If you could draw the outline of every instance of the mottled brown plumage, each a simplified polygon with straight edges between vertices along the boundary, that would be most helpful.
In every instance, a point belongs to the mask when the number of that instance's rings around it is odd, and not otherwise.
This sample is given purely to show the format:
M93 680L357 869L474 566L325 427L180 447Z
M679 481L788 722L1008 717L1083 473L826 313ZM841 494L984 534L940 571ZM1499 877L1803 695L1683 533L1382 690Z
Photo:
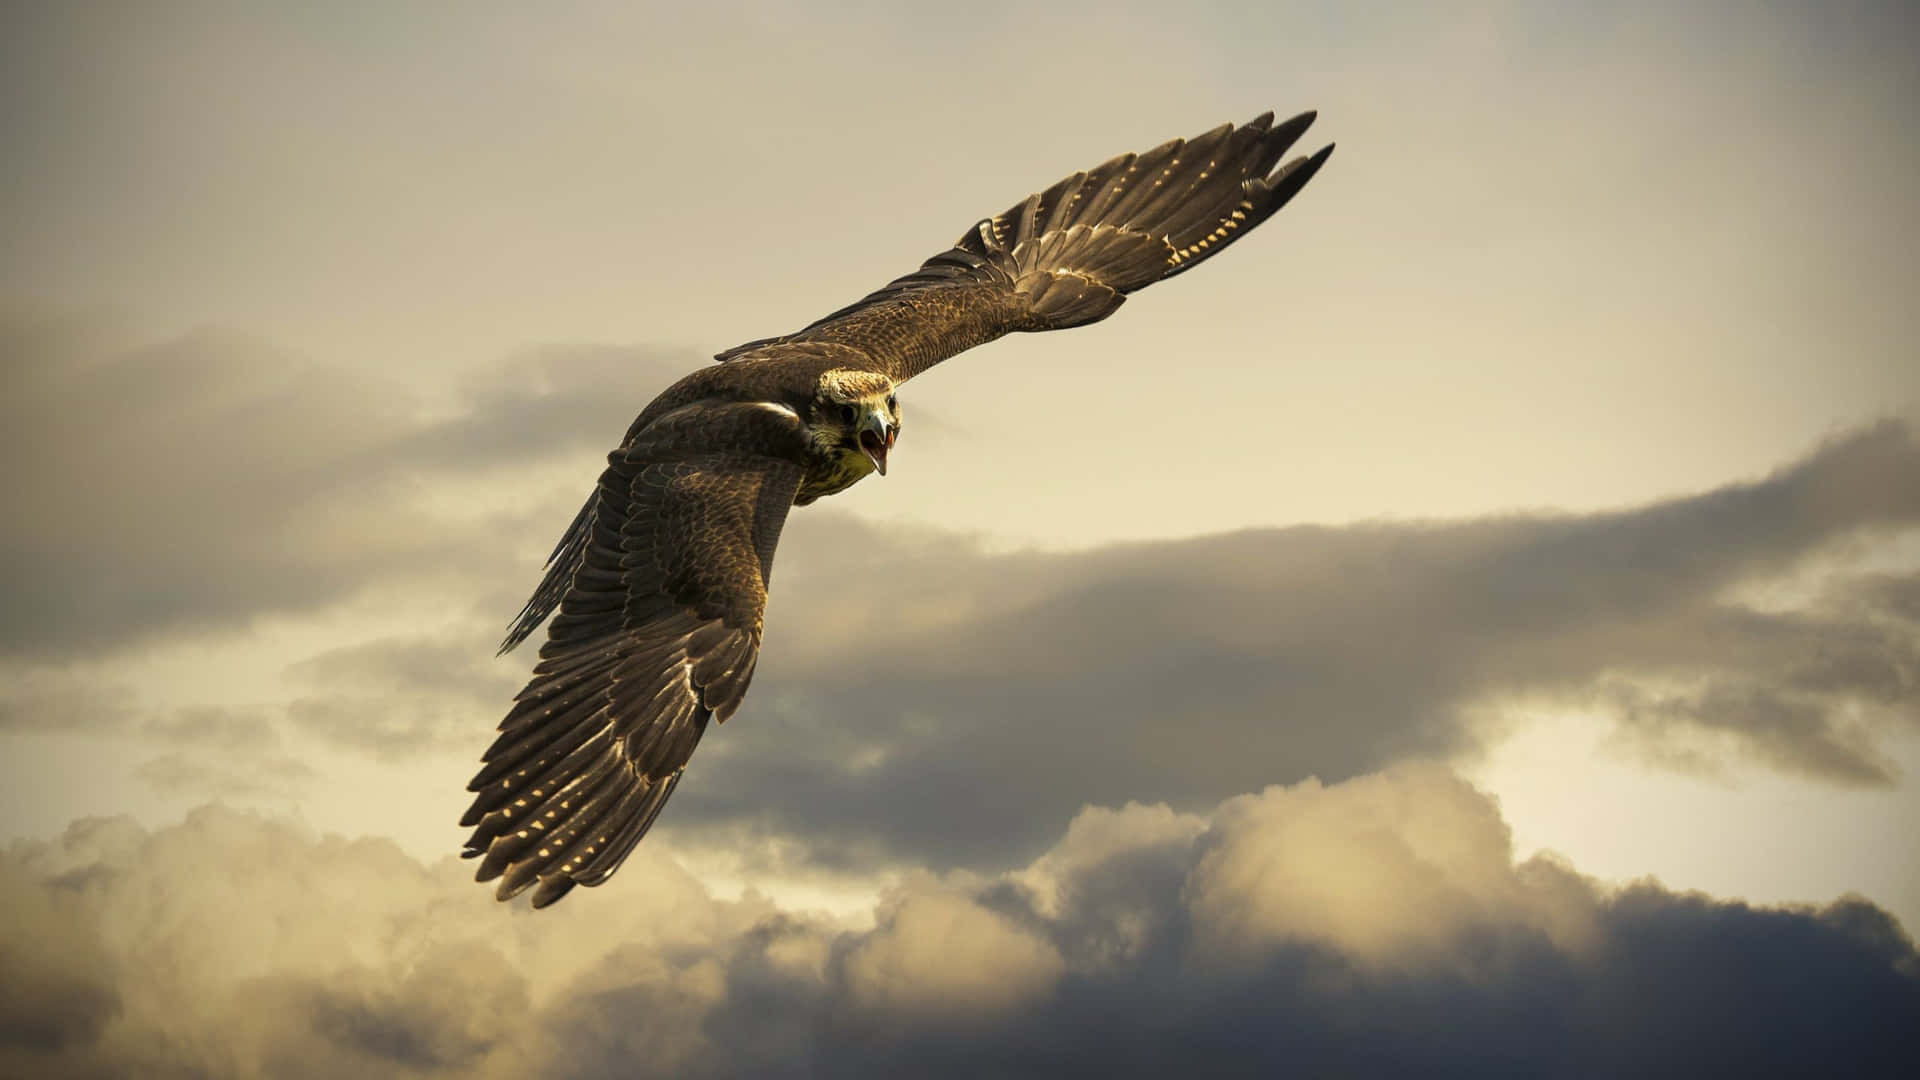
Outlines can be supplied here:
M466 855L481 858L478 880L499 879L502 900L532 886L536 908L610 876L654 821L710 721L723 721L739 707L755 667L774 550L789 507L837 492L884 466L901 426L895 387L946 358L1010 332L1069 328L1105 319L1134 291L1191 268L1225 248L1283 206L1320 169L1333 147L1279 164L1314 118L1309 112L1275 127L1270 114L1078 172L967 231L952 248L863 299L794 333L740 345L667 389L638 416L552 556L545 577L508 633L504 653L557 609L531 680L515 701L473 782Z

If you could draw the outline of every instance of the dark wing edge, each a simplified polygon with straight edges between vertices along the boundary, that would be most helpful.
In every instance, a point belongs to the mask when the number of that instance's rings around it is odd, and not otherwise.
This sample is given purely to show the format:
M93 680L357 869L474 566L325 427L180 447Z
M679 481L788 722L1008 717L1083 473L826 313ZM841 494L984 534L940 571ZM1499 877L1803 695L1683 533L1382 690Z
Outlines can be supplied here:
M743 700L757 661L766 583L780 530L800 482L801 469L790 461L735 452L659 457L658 447L643 442L614 453L597 491L570 528L539 591L516 622L511 644L540 621L530 617L562 569L555 618L531 679L504 720L468 790L477 793L461 824L473 828L462 855L482 858L476 880L502 879L496 894L505 901L537 883L531 905L544 908L578 885L597 886L613 874L657 818L710 721L728 718Z
M747 358L771 347L806 341L836 342L864 349L882 372L901 382L949 357L1012 331L1044 331L1084 325L1104 319L1120 306L1127 294L1190 269L1222 251L1288 203L1329 159L1334 146L1280 163L1317 116L1307 111L1275 127L1270 112L1238 127L1223 125L1190 140L1176 139L1144 153L1121 155L1092 170L1073 174L967 231L951 249L926 261L919 269L792 334L752 341L716 355L721 362Z
M594 515L601 498L598 491L588 498L547 559L543 578L512 623L495 655L503 655L512 650L546 619L558 604L584 559L586 542L594 527Z

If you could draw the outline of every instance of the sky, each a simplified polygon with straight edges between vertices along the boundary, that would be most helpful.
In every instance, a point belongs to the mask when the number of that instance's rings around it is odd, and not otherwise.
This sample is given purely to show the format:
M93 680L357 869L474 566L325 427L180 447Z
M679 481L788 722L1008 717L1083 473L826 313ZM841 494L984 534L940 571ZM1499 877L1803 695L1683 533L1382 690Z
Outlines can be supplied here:
M1920 468L1918 19L1902 4L1021 5L212 5L9 5L0 37L0 495L0 1071L25 1075L791 1076L1449 1071L1493 1075L1911 1072L1920 999ZM752 694L702 745L658 826L614 879L541 912L495 902L456 855L467 779L533 661L492 651L626 423L661 389L726 346L796 328L914 267L975 222L1076 169L1228 121L1313 108L1335 158L1260 234L1089 328L996 341L912 382L889 472L790 517Z

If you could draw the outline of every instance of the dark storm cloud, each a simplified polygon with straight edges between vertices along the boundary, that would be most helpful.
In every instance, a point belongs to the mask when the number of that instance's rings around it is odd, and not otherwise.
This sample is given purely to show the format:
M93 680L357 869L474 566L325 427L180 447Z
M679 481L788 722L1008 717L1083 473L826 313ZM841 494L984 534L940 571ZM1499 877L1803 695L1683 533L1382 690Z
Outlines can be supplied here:
M115 351L87 326L11 318L0 329L7 392L0 396L0 445L12 461L34 463L8 472L7 522L0 530L0 651L42 660L93 654L172 631L235 628L262 614L311 611L382 581L500 566L519 520L456 528L425 504L446 479L576 454L587 476L600 451L616 443L640 401L700 360L643 349L563 348L521 355L469 379L454 407L435 416L394 387L367 376L325 367L244 335L204 330L142 348Z
M1238 795L1199 817L1152 806L1083 810L1035 863L985 877L911 878L881 902L871 928L847 929L758 900L717 901L657 852L642 848L614 886L539 914L495 905L452 860L424 867L382 840L348 841L209 807L152 834L123 821L81 822L54 842L17 845L0 856L8 994L0 999L0 1067L23 1075L814 1076L1437 1074L1542 1076L1754 1074L1904 1075L1920 1064L1908 1027L1920 1004L1920 955L1889 915L1862 899L1818 908L1760 909L1643 882L1615 893L1545 858L1516 864L1496 803L1443 770L1423 767Z
M1696 737L1723 738L1734 753L1841 785L1886 784L1893 769L1877 748L1881 733L1920 722L1920 627L1905 613L1915 575L1838 576L1812 600L1781 610L1744 606L1732 593L1777 578L1851 538L1887 534L1920 521L1920 451L1909 428L1891 422L1849 435L1758 481L1612 513L1264 530L1061 554L986 554L962 540L797 515L780 556L755 694L739 718L703 744L666 824L803 830L823 859L860 862L886 852L948 865L988 864L1038 850L1043 827L1084 804L1143 799L1192 808L1274 780L1347 777L1404 758L1450 754L1476 746L1475 706L1512 697L1610 708L1631 740L1675 763Z

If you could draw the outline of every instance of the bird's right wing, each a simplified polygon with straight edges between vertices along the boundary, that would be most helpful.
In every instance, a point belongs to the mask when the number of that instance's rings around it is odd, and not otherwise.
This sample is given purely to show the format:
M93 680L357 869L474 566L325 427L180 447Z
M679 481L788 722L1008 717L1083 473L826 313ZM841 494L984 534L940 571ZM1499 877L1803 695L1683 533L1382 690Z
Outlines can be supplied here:
M1191 268L1228 246L1284 206L1322 166L1333 147L1279 164L1315 117L1310 111L1274 127L1269 112L1238 128L1225 124L1191 140L1174 140L1143 154L1124 154L1090 171L1075 173L969 230L950 249L926 261L920 269L792 334L750 342L717 355L721 362L749 358L790 343L821 342L852 346L867 354L872 368L900 382L966 349L1012 332L1060 329L1098 321L1119 307L1127 294Z
M595 492L557 550L547 577L509 635L509 647L559 606L537 665L470 786L476 797L462 823L474 828L464 854L482 858L478 880L501 877L501 900L537 883L533 904L545 907L578 884L597 885L613 873L659 814L710 720L726 720L743 698L757 661L767 586L776 542L801 480L800 466L766 449L787 436L798 440L797 421L760 405L702 403L676 410L654 422L612 456Z

